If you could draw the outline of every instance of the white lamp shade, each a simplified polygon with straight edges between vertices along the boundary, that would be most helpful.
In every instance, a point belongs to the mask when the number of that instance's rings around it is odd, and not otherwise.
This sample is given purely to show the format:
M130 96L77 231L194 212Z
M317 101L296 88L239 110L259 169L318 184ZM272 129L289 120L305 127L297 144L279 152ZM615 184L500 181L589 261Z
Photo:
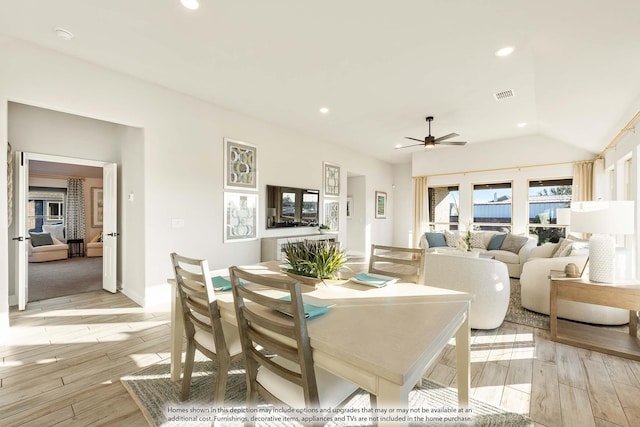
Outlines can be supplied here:
M267 208L267 215L268 217L272 217L276 215L276 209L274 208Z
M556 211L557 219L556 221L557 225L566 225L566 226L570 225L571 212L571 208L558 208Z
M590 201L588 202L572 202L571 207L571 216L570 221L572 231L582 232L594 234L607 234L611 235L628 234L634 234L634 201Z

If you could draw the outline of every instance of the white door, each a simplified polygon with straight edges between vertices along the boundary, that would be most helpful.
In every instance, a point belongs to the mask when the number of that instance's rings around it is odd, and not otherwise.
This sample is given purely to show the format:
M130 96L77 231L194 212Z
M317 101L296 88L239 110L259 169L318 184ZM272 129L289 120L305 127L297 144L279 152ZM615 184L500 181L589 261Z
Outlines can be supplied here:
M16 276L18 293L18 306L19 310L25 310L28 299L28 276L27 264L28 260L27 245L29 237L27 233L27 208L28 186L28 162L24 157L24 152L16 152L14 163L17 167L17 182L18 186L17 193L17 211L16 236L12 237L15 243Z
M113 293L117 291L116 275L117 271L117 168L117 164L111 163L103 166L103 289Z

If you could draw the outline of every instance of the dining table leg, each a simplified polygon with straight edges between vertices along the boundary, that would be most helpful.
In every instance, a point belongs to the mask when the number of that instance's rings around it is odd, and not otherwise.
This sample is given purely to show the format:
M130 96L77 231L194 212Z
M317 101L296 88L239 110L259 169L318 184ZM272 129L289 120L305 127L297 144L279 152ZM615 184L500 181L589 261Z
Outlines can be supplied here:
M171 299L171 322L170 341L170 374L172 382L176 382L180 379L181 373L181 365L184 329L182 309L177 291L176 284L172 282L171 289L172 296Z
M470 381L470 329L468 312L465 320L456 333L456 362L457 378L458 404L460 408L468 408L469 401Z

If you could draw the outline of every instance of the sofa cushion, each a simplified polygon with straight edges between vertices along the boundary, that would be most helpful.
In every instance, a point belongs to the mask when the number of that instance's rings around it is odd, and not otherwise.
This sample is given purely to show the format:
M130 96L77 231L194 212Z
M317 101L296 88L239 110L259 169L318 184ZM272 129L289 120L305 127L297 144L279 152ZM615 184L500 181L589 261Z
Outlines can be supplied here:
M500 247L501 250L508 251L513 253L518 254L520 250L525 244L529 238L522 236L518 236L511 234L507 234L503 242Z
M36 247L40 246L53 245L53 242L52 237L50 233L44 233L30 232L31 242L32 246Z
M519 255L509 251L501 250L493 250L488 254L492 256L497 260L509 264L520 264L520 259Z
M471 244L472 248L477 249L486 249L485 238L483 232L471 232Z
M457 231L453 231L445 230L444 234L447 245L450 247L466 249L466 244L462 235L460 235Z
M426 232L425 235L426 239L430 248L435 247L446 247L447 245L444 234L439 232Z
M552 257L563 257L568 256L571 254L572 246L572 241L568 239L562 238L561 238L553 252L551 256Z
M42 227L43 232L48 233L53 237L60 241L60 242L64 243L66 242L64 230L64 224L43 224Z
M506 234L500 233L494 235L487 246L487 250L499 250L506 237Z

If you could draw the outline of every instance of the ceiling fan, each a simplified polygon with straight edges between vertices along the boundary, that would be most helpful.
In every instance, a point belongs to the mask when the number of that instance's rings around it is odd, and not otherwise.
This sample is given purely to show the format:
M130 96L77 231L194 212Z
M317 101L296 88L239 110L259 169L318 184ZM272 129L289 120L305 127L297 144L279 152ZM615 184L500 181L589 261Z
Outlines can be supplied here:
M431 116L427 116L426 119L429 125L429 135L424 138L424 140L411 137L406 137L404 138L420 142L420 144L414 144L402 146L397 146L395 149L412 147L421 145L425 147L425 149L434 147L437 145L464 146L468 142L458 141L444 141L454 137L460 136L456 133L452 133L436 138L431 135L431 123L435 117Z

